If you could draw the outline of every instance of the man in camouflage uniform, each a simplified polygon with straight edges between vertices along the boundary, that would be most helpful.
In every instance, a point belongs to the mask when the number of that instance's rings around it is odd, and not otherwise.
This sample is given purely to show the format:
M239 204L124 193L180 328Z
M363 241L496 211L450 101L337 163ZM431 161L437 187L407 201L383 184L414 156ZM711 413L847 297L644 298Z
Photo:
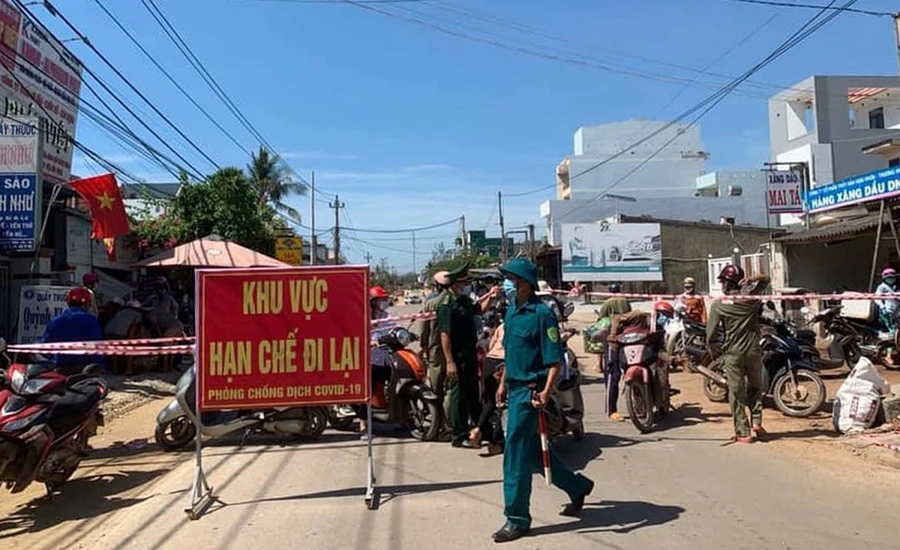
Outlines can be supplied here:
M440 335L436 329L437 317L422 321L420 332L420 343L422 356L428 368L429 382L432 389L443 402L443 418L439 420L446 425L449 418L449 394L446 390L446 363L441 346ZM449 271L439 271L433 275L435 290L425 298L423 313L430 313L436 315L439 305L447 305L453 297L450 287Z

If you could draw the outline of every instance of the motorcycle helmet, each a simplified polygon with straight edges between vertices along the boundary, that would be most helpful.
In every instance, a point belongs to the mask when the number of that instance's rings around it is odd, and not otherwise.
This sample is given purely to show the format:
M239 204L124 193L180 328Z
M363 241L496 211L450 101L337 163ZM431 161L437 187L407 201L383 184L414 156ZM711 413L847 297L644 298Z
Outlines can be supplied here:
M369 294L370 304L376 309L383 312L388 310L392 303L389 293L381 286L376 286L369 289Z
M888 267L888 268L883 269L881 273L881 277L882 279L893 278L897 278L898 275L896 270L892 268Z
M741 267L729 264L722 269L717 278L720 281L726 281L735 285L739 285L741 281L745 278L744 271Z
M653 308L656 313L666 315L670 317L674 316L675 311L673 306L669 302L663 301L658 301L653 304Z
M83 287L76 287L69 290L66 296L66 301L69 306L87 307L92 303L92 295L90 291Z
M97 275L93 273L86 273L82 278L82 282L84 286L88 286L97 284L100 281Z
M692 289L696 286L696 282L694 278L692 277L686 277L683 282L683 285L685 289Z
M617 283L613 283L608 285L607 290L610 293L621 293L621 286Z

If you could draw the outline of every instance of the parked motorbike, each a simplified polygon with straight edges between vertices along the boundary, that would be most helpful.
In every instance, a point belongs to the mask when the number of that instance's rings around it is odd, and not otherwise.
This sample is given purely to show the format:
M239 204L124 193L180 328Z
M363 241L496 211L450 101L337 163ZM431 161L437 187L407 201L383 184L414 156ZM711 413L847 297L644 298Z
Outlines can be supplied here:
M83 459L90 451L89 440L104 423L100 405L108 391L106 383L100 377L100 365L89 365L79 374L65 376L55 371L53 363L13 364L5 371L0 371L0 444L0 480L14 493L20 493L34 481L43 482L49 495L53 494L74 474Z
M826 398L826 389L815 365L804 358L800 347L790 334L783 321L775 321L775 330L764 333L761 342L763 358L762 386L764 395L771 395L778 409L788 416L795 417L808 417L820 409ZM712 402L725 402L728 398L728 393L724 367L723 357L718 357L704 372L704 393ZM815 395L811 394L805 383L811 384L815 389Z
M625 397L629 417L636 428L642 433L651 432L657 418L668 413L671 407L667 367L660 361L658 352L660 333L653 333L643 327L626 327L616 338L619 348L620 364L624 373Z
M898 344L896 334L884 332L880 326L874 323L867 323L841 315L842 306L837 305L815 315L810 323L822 323L827 334L832 335L843 351L844 358L851 367L856 364L861 357L866 357L876 364L896 366L900 363L897 356ZM900 321L900 309L894 319L895 327Z
M232 434L242 433L242 443L251 433L267 433L281 435L290 435L305 439L316 439L325 431L328 419L328 409L323 406L280 408L260 410L225 411L201 412L201 437L218 438ZM156 443L165 450L169 451L181 448L192 442L196 436L196 366L192 366L183 373L176 384L175 397L158 415L155 436Z
M406 428L413 438L425 441L433 441L439 436L441 425L441 407L439 398L426 384L427 370L417 354L406 348L417 339L417 335L402 327L393 327L389 330L377 333L378 347L386 353L392 373L389 384L378 383L373 390L372 409L373 422L400 425ZM356 412L348 407L332 407L329 412L329 423L336 429L348 429L356 417Z

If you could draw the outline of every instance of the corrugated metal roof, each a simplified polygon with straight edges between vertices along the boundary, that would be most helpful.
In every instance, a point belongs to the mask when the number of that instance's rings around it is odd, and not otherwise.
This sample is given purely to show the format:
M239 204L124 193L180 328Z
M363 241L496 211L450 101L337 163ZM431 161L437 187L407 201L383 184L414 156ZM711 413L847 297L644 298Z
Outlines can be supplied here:
M795 244L813 242L833 241L860 235L877 227L879 223L879 214L877 213L834 223L826 226L807 230L799 230L777 238L775 240L782 243Z

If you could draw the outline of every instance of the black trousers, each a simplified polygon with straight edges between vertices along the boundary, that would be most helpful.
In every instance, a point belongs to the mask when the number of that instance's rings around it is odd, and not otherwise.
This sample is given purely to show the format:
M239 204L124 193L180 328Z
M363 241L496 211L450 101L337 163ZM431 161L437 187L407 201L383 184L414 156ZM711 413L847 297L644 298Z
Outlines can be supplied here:
M491 443L503 443L504 437L499 410L496 403L496 394L499 387L499 380L496 375L497 367L503 364L503 360L485 357L483 369L483 389L481 397L482 407L478 422L478 426L484 439Z

